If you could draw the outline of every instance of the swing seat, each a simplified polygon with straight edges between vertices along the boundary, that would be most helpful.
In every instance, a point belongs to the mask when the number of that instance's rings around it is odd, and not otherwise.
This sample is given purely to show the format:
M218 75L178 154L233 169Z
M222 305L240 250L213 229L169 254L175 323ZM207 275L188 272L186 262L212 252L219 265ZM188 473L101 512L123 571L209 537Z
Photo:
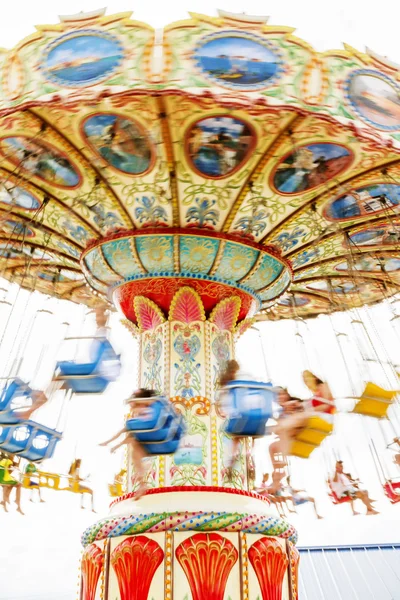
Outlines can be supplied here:
M319 447L325 438L333 432L334 427L332 423L330 423L324 419L317 416L313 416L308 419L306 427L301 430L296 436L292 444L289 454L295 456L302 458L308 458L315 449Z
M177 450L182 436L186 430L185 423L183 417L176 412L171 402L164 397L154 397L145 401L152 400L139 417L127 420L126 427L145 448L148 453L152 455L171 454Z
M388 480L384 483L383 487L384 491L385 494L392 504L396 504L396 503L400 502L400 481L396 481Z
M53 456L56 444L61 438L61 433L33 421L28 420L20 423L3 427L0 426L0 449L11 454L17 454L31 462L40 462Z
M113 484L109 484L108 489L109 487L109 493L111 497L118 497L123 495L124 493L123 483L114 483Z
M128 430L138 432L149 432L162 428L170 414L169 406L169 402L160 399L150 403L144 412L143 410L143 416L136 418L128 419L126 422L126 426Z
M17 424L23 421L23 415L17 415L12 409L12 402L18 398L28 398L31 396L32 390L27 384L17 377L10 383L4 387L0 395L0 425Z
M331 499L332 503L335 505L337 505L350 502L353 499L349 496L344 496L340 498L333 491L329 485L329 494L328 494Z
M289 453L290 456L295 456L301 458L308 459L311 454L317 447L315 445L300 441L296 439L292 443Z
M74 361L61 361L57 363L56 370L56 379L65 382L66 387L75 393L88 394L103 393L109 384L118 378L120 371L120 356L115 353L110 343L106 338L101 340L95 340L92 351L94 357L91 362L83 363L78 363Z
M25 488L31 488L32 486L30 483L31 479L38 479L38 487L42 488L46 488L55 490L59 490L60 484L61 476L57 474L40 471L38 470L37 472L32 474L24 473L22 480L22 486Z
M141 442L146 451L150 455L163 455L174 454L178 449L182 437L186 431L185 423L183 417L178 417L178 419L174 420L171 427L164 428L165 435L165 439L158 441L151 441Z
M387 410L394 400L399 391L389 391L382 388L371 382L368 382L362 394L359 398L352 412L353 413L380 419L387 416Z
M232 412L227 419L225 426L225 433L231 436L237 436L241 437L248 436L253 437L264 436L268 419L272 416L272 402L275 397L275 393L272 388L272 384L243 380L235 380L226 384L225 389L228 393L229 397L228 402L232 408Z
M137 431L135 434L136 439L141 443L148 442L163 442L170 435L170 430L175 426L176 418L171 414L166 417L166 419L161 426L150 431Z

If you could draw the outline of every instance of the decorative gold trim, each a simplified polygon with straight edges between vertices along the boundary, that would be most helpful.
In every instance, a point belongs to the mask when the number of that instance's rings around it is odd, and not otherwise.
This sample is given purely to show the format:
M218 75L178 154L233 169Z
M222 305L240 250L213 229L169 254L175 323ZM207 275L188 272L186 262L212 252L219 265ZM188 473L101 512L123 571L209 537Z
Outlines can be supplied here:
M100 600L105 600L106 596L105 593L106 565L107 549L107 545L108 539L104 539L103 550L103 563L101 571L100 588Z
M177 273L181 272L180 271L180 237L181 236L177 235L173 237L174 241L173 258L174 262L174 271Z
M142 355L143 349L143 336L139 329L139 346L138 367L138 387L142 387L142 385L144 385L143 379L143 375L142 371L143 363Z
M121 319L120 321L123 326L127 328L134 338L138 337L140 335L140 331L138 327L128 319Z
M138 267L142 274L147 274L147 271L143 265L138 254L135 242L135 238L133 237L128 237L130 246L131 252L135 260Z
M193 409L197 405L201 405L196 409L195 414L201 416L207 416L210 412L211 406L211 402L209 398L202 396L197 396L190 398L184 398L181 396L174 396L170 398L171 403L177 406L181 405L184 409L188 410Z
M256 261L253 266L250 270L243 278L239 279L236 283L240 285L244 285L242 284L247 281L253 274L257 272L261 265L264 257L265 255L264 253L260 251L260 253Z
M173 584L172 576L173 562L173 536L172 532L168 531L165 534L165 557L164 562L165 566L164 583L164 600L172 600Z
M223 254L227 241L225 240L221 240L219 246L214 262L211 268L208 273L209 277L210 276L216 275L215 274L218 269L222 259Z
M97 246L95 250L95 252L97 248L97 254L98 260L102 263L104 268L112 275L111 286L113 282L117 282L121 280L121 275L117 274L110 266L106 260L102 251L102 247L101 246ZM88 269L90 273L90 276L93 277L93 276L92 271ZM110 282L107 282L108 283L104 285L110 286ZM95 276L94 276L95 279L97 277Z
M246 319L240 322L235 328L233 332L235 339L236 340L252 326L256 321L256 320L253 316L252 318ZM234 346L235 348L235 343Z
M173 145L167 117L168 103L159 95L158 101L159 115L165 115L165 118L160 118L161 134L164 145L167 158L169 174L169 181L171 193L172 216L173 226L180 226L180 216L178 194L177 173L176 175L175 159Z
M170 395L170 368L169 370L170 362L170 324L167 320L163 328L164 357L164 375L163 379L164 387L163 385L164 393L168 398Z
M159 487L165 487L165 466L166 462L165 457L166 456L162 455L158 457L159 461L158 465L159 481Z
M214 395L212 387L211 366L211 325L207 320L205 324L204 331L205 367L205 393L207 397L211 398L212 402L214 399Z
M218 438L217 421L217 417L213 416L211 419L211 430L210 434L211 444L211 477L213 486L219 486L218 465Z
M98 246L98 247L100 251L100 254L104 262L107 266L118 278L118 280L122 279L124 277L112 267L107 260L104 253L104 246L102 245Z
M242 575L241 579L242 587L242 600L249 600L248 569L248 556L247 533L240 533L239 537L241 556L241 567Z

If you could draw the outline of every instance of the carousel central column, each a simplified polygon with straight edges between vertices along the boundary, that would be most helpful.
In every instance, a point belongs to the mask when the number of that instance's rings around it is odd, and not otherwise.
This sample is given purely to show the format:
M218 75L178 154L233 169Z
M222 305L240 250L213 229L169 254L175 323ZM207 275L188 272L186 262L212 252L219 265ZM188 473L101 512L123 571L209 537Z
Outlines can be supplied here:
M233 482L227 482L226 467L231 454L231 441L223 432L224 415L220 413L215 400L221 366L234 355L234 341L252 322L254 311L283 292L290 283L290 268L273 249L207 231L157 230L142 232L123 232L97 242L84 253L81 265L90 283L96 289L105 281L116 305L126 317L129 329L140 339L140 385L166 395L185 419L187 430L176 453L149 459L148 490L144 496L135 499L135 478L130 477L130 491L113 502L108 516L89 528L83 535L84 555L82 566L81 600L245 600L297 600L297 567L296 532L287 522L270 513L269 500L250 491L249 470L244 447L233 473Z
M173 456L162 456L153 460L148 475L148 486L218 486L226 484L226 468L229 458L231 441L221 431L224 415L216 408L215 397L220 370L226 361L234 356L234 336L249 325L251 321L244 324L239 330L235 330L240 308L240 299L236 296L222 300L215 307L207 320L202 301L198 293L189 286L184 286L177 291L172 300L167 318L154 302L143 296L136 296L134 303L140 341L140 387L154 389L170 398L176 409L185 417L187 432L179 449ZM246 452L241 452L240 458L234 470L231 485L238 489L248 489Z

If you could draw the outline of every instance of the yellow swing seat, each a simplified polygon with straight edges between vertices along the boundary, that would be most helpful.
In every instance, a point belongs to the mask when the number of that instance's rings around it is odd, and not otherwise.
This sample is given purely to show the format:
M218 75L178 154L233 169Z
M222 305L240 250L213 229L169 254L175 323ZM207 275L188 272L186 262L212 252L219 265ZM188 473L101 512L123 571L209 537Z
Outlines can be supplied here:
M386 390L371 382L368 381L363 392L359 398L352 412L353 413L380 419L386 417L388 408L393 402L396 396L399 392L398 390L392 391Z
M22 487L29 489L30 488L35 487L31 484L31 480L37 480L37 487L50 489L58 491L69 491L77 494L88 493L92 493L92 490L81 482L70 476L65 476L53 473L50 473L39 470L33 473L24 473L22 479ZM67 483L65 486L65 479L67 479ZM117 495L122 495L122 492ZM64 483L62 484L62 479Z
M31 484L31 479L37 479L37 486L41 488L47 488L55 490L60 490L60 481L61 477L57 474L44 472L42 471L38 471L34 473L24 473L22 480L22 487L27 488L33 487Z
M329 423L324 419L317 416L311 416L308 420L307 424L296 436L291 446L289 454L295 456L302 458L309 458L310 454L318 447L319 447L325 438L333 432L333 423Z
M121 483L112 483L114 484L109 484L108 489L109 487L109 495L112 497L118 497L122 496L125 492L125 488L123 484Z
M115 475L113 483L108 484L109 495L112 497L119 497L126 493L126 486L127 472L125 468L123 468Z

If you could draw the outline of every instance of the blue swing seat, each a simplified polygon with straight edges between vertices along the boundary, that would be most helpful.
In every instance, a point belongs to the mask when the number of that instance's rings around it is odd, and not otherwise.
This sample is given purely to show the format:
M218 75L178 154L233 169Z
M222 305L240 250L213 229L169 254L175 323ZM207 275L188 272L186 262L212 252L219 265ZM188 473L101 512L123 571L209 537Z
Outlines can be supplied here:
M56 370L56 379L64 381L67 388L71 390L75 393L86 394L103 393L111 381L115 381L119 375L121 366L120 361L120 356L116 354L110 343L107 339L96 339L92 347L93 361L86 363L79 363L72 361L61 361L57 363Z
M143 417L128 419L126 423L126 427L145 448L148 454L155 455L171 454L175 452L179 445L180 441L186 430L185 423L183 417L177 414L172 405L165 397L157 397L152 401L143 413Z
M24 420L23 418L23 414L16 414L12 407L12 402L18 398L29 398L32 392L31 388L19 378L16 378L3 388L3 389L0 395L0 425L17 424Z
M179 417L177 421L174 422L172 426L168 428L168 435L164 440L151 442L141 442L149 455L163 455L174 454L178 449L182 437L186 431L185 423L183 417Z
M229 404L231 408L231 413L227 419L225 426L225 432L231 436L238 436L243 437L247 436L254 437L265 435L266 424L268 420L272 415L272 402L275 398L275 394L271 383L263 383L245 380L235 380L228 383L224 388L229 396Z
M56 444L62 438L61 433L36 422L28 420L12 425L4 427L0 427L0 449L11 454L16 454L32 462L40 462L53 456Z
M129 419L126 422L126 426L128 430L138 432L146 432L151 433L162 428L170 415L168 403L162 399L158 399L148 405L148 406L141 417ZM136 435L137 439L140 438Z

